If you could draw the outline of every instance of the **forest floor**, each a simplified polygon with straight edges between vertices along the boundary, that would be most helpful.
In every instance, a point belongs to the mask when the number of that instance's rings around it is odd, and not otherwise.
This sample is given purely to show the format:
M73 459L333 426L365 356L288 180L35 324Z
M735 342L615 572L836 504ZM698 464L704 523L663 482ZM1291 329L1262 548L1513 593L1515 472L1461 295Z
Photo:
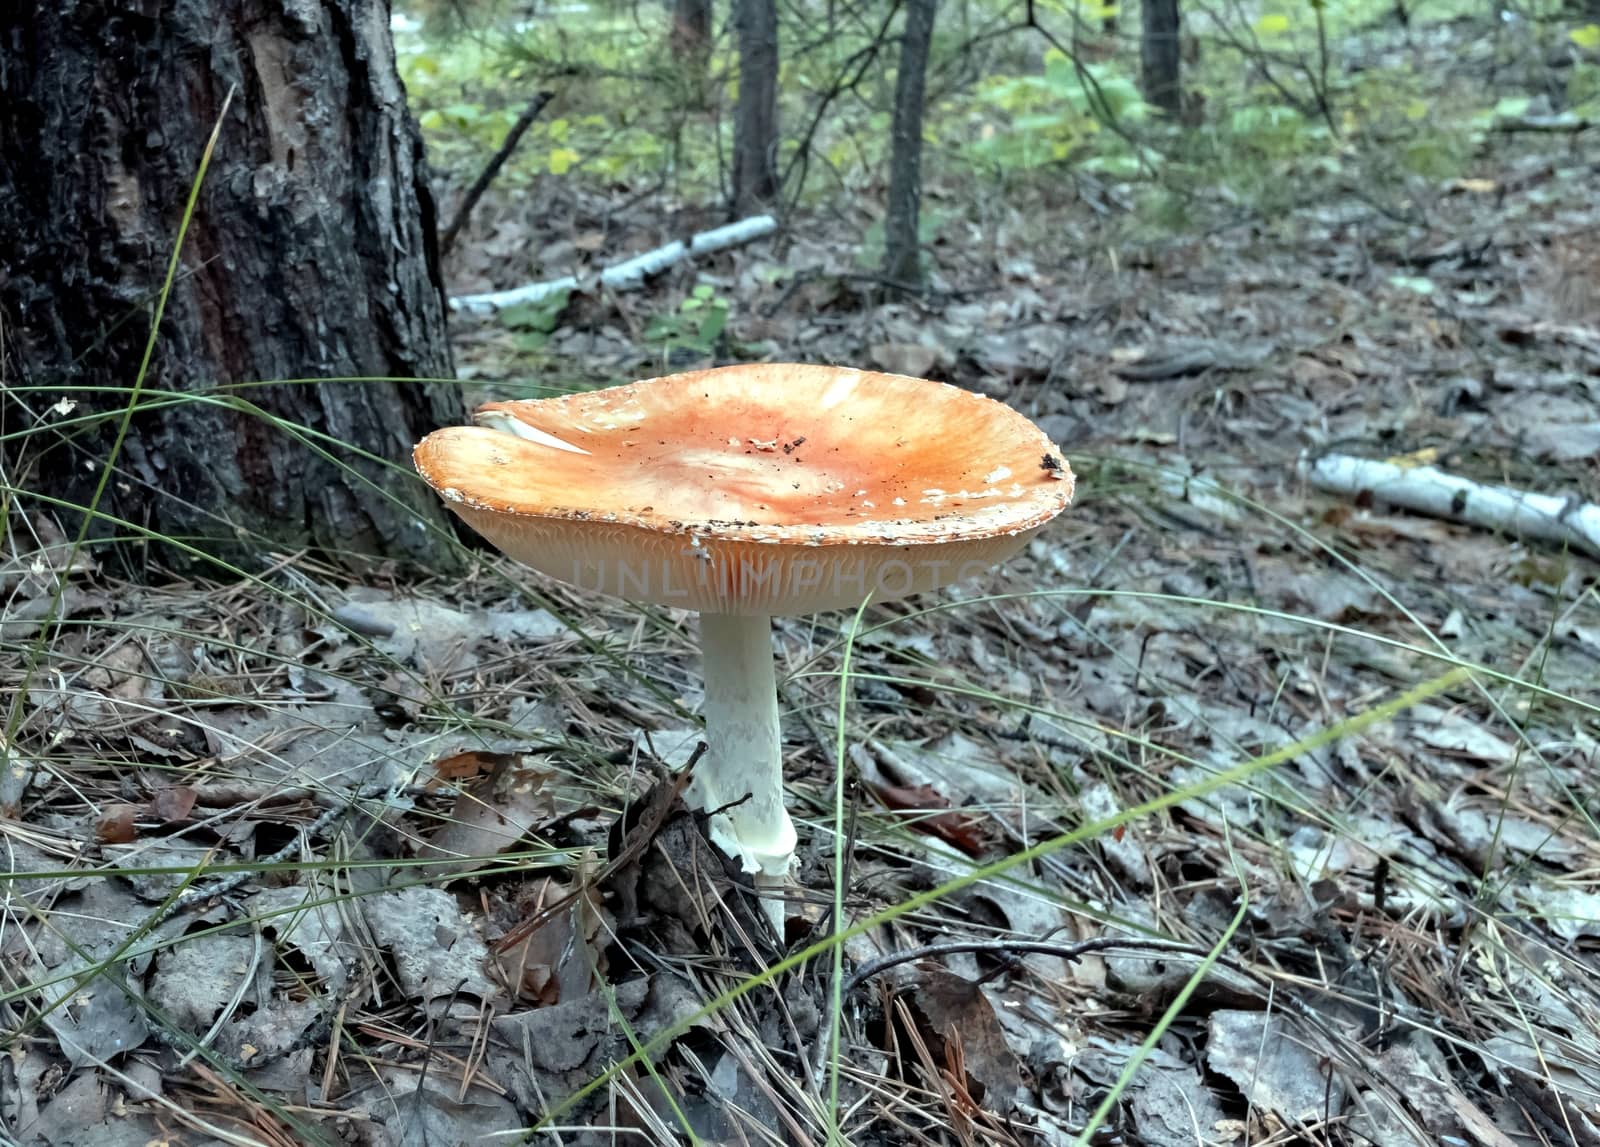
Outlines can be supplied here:
M1406 219L1352 196L1183 238L1108 246L1107 206L1086 183L1056 202L993 208L988 226L938 244L929 299L883 303L841 233L861 220L799 215L782 235L673 271L639 293L577 297L544 331L457 316L457 363L485 396L613 381L739 358L823 360L938 377L1009 401L1058 440L1081 479L1076 506L985 586L871 611L854 641L841 730L841 666L851 619L827 616L775 625L800 859L786 937L774 937L649 766L692 749L699 674L692 617L591 597L492 559L430 585L351 577L288 553L249 584L124 585L87 557L65 578L64 623L45 629L60 546L7 557L0 692L28 691L0 796L6 865L0 955L10 1052L0 1063L0 1139L44 1144L453 1143L596 1143L828 1143L832 1117L849 1143L1068 1144L1108 1104L1095 1144L1600 1144L1600 564L1590 557L1311 489L1299 466L1328 452L1394 459L1557 496L1600 500L1600 170L1592 134L1511 141ZM720 219L564 197L490 195L450 270L455 293L546 277L575 260L599 266ZM730 302L727 330L707 354L645 336L698 283ZM1383 720L1301 746L1459 665L1474 673ZM516 923L575 888L581 894L522 945L496 947ZM982 949L923 954L852 980L874 957L972 940ZM837 745L849 766L843 825L834 818ZM852 936L829 947L836 894ZM605 860L625 847L643 859L614 872Z

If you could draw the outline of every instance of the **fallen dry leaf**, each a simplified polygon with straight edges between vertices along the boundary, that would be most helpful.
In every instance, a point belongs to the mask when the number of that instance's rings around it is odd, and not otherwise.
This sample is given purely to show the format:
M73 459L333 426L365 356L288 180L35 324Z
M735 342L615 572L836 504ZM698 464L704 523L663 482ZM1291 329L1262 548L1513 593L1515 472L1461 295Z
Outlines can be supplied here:
M869 358L874 365L886 372L926 378L934 368L941 363L943 356L938 348L915 343L895 342L876 343L868 349Z
M197 796L196 790L188 786L169 786L157 790L150 805L156 817L167 825L187 819L196 802Z
M460 877L483 867L498 855L517 846L530 830L556 816L555 802L548 789L550 772L521 765L520 754L464 753L447 759L450 768L466 775L476 775L465 770L479 768L490 758L498 763L458 794L448 818L420 853L448 861L424 870L432 877Z
M561 1002L562 994L557 976L563 954L573 947L574 930L571 912L557 914L510 950L494 953L493 957L503 982L512 987L515 996L535 1002L540 1006L550 1006ZM536 904L555 902L568 892L567 884L543 877L537 884L539 892L534 899Z
M1288 1124L1311 1122L1340 1114L1345 1106L1346 1086L1287 1019L1262 1012L1223 1009L1212 1014L1208 1028L1206 1063L1217 1073L1230 1079L1253 1104L1271 1110Z
M907 821L907 827L939 837L971 856L979 856L988 845L986 827L981 819L971 814L954 811L934 811L952 809L948 800L930 785L874 785L873 790L889 809L897 811L931 812L929 816L918 816Z
M122 844L133 842L137 835L135 821L142 807L129 804L107 805L95 825L96 837L101 843Z
M504 767L513 766L520 761L522 755L472 750L449 755L436 761L433 767L434 775L426 784L425 788L436 789L445 782L471 779Z
M983 1087L982 1100L991 1104L1006 1104L1020 1082L1020 1063L1009 1046L995 1011L980 985L962 977L931 961L919 961L901 978L916 1007L928 1023L929 1035L943 1042L952 1029L960 1035L961 1057L968 1075Z
M576 878L586 883L583 894L564 910L556 913L521 941L505 951L495 950L491 955L502 982L511 987L514 995L546 1007L581 997L590 990L594 971L604 971L604 963L593 943L601 921L597 892L587 883L590 873L580 870ZM559 902L571 890L568 884L549 878L541 878L520 898L527 906L526 913L537 912L542 906Z
M476 927L464 916L454 896L439 888L412 887L365 896L359 904L373 939L391 958L399 988L411 998L426 1000L463 993L490 1000L497 990L483 973L488 951Z

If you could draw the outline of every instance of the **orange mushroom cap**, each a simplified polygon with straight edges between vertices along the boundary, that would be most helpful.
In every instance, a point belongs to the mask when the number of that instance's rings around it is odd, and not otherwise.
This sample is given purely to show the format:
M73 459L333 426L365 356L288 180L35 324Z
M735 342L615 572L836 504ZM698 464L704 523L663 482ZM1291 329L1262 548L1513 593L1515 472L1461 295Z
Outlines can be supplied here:
M723 367L546 399L489 403L477 410L479 425L444 428L428 435L414 450L416 468L457 515L509 556L554 577L631 599L708 612L747 615L794 615L897 598L961 580L1012 555L1072 501L1073 474L1056 446L1028 419L1000 402L936 381L820 365L766 364Z

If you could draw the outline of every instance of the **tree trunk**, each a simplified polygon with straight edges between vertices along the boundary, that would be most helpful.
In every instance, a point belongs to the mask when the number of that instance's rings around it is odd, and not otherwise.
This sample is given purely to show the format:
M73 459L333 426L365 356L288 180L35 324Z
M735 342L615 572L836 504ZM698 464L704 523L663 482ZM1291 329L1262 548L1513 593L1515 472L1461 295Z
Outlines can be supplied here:
M1142 0L1141 73L1143 92L1146 101L1169 116L1176 117L1182 112L1181 79L1180 13L1178 0Z
M888 215L885 230L885 254L884 275L891 283L920 290L923 280L919 232L920 199L922 190L921 167L925 81L938 0L906 0L906 19L898 67L892 133L892 152Z
M778 23L775 0L735 0L739 66L739 92L736 112L733 169L733 205L736 217L750 214L778 199L779 189L776 160L777 140L777 76L779 64Z
M708 105L708 67L713 35L713 0L673 0L670 45L673 55L684 74L687 106L699 110Z
M0 275L0 323L11 337L4 368L12 386L133 386L154 308L200 156L230 88L235 95L197 205L145 384L145 392L211 392L212 400L185 400L136 412L99 510L235 561L259 561L264 547L373 555L440 566L450 553L428 526L447 528L435 498L410 472L410 447L430 428L461 419L460 396L453 386L384 381L252 386L218 392L216 386L289 378L453 378L431 200L420 142L396 71L385 0L14 0L0 7L0 231L7 249ZM33 433L4 445L8 480L81 506L89 503L115 436L116 417L70 432L49 429L52 393L15 390L4 415L8 428L36 423ZM125 406L125 393L71 393L81 414ZM42 503L75 533L82 519ZM93 533L127 535L127 529L97 522ZM308 426L304 442L276 420Z

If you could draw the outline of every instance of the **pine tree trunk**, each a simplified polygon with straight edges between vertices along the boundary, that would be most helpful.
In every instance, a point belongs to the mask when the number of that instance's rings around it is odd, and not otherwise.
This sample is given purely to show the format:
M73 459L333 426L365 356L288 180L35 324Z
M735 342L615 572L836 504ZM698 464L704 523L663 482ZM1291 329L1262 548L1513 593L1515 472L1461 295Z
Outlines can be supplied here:
M776 0L735 0L739 64L739 91L736 112L733 169L733 208L736 216L746 216L777 200L779 193L776 159L777 131L776 97L779 56Z
M130 387L135 381L157 296L202 151L231 87L235 92L190 230L145 386L146 392L200 392L222 385L294 378L452 378L431 199L418 135L396 71L385 0L13 0L0 6L0 229L6 252L0 272L0 319L7 333L5 376L12 387ZM461 419L456 388L398 381L249 386L220 393L261 408L255 415L213 401L183 401L137 412L99 510L236 561L259 563L264 547L376 555L438 566L450 560L432 525L448 529L434 497L410 474L409 449L429 428ZM8 479L52 497L87 504L117 424L112 418L74 435L44 429L4 445ZM41 391L15 391L4 415L8 430L34 422L56 398ZM77 393L78 414L124 406L129 395ZM72 513L40 505L76 531L81 522ZM309 427L309 445L274 420ZM126 535L129 530L99 522L93 533Z
M1176 118L1182 111L1179 0L1142 0L1141 73L1143 93L1146 101L1168 115Z
M905 25L898 68L892 132L892 153L888 216L885 229L885 279L904 288L920 289L923 279L919 232L922 141L926 75L938 0L907 0Z

